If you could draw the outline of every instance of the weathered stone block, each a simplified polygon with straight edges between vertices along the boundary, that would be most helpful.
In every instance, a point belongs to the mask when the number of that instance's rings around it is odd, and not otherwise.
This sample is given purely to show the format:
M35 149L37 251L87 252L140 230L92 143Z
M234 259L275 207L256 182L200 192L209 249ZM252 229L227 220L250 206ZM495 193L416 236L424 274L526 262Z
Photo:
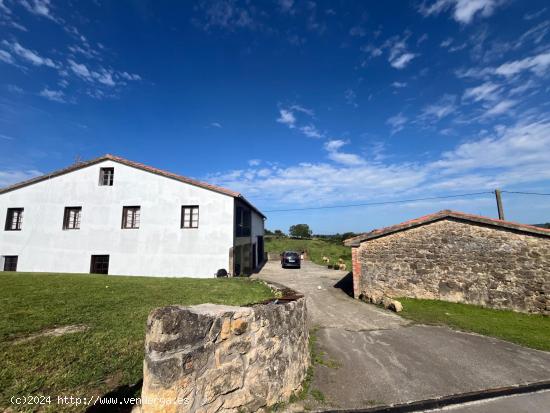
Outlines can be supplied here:
M295 301L246 307L215 306L210 304L188 307L173 306L155 310L148 317L142 399L154 400L162 398L172 402L167 405L143 404L140 409L144 413L161 411L178 413L187 412L251 412L288 399L293 392L298 390L305 376L309 362L307 312L304 297ZM183 397L186 403L177 403Z

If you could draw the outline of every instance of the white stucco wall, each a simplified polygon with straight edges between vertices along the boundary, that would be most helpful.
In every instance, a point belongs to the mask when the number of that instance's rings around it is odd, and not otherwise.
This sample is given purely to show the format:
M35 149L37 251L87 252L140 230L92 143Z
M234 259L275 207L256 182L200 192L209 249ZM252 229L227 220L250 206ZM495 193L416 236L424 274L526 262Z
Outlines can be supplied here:
M110 255L109 274L129 275L211 277L221 268L229 269L229 252L233 242L233 197L187 184L112 161L107 160L100 163L0 195L0 255L18 255L18 271L89 273L91 254ZM180 229L181 205L199 205L199 229ZM121 229L122 211L123 206L138 206L142 207L140 229ZM64 210L65 206L82 206L80 230L62 230ZM3 231L8 207L24 207L22 231ZM115 167L114 186L98 186L100 167Z

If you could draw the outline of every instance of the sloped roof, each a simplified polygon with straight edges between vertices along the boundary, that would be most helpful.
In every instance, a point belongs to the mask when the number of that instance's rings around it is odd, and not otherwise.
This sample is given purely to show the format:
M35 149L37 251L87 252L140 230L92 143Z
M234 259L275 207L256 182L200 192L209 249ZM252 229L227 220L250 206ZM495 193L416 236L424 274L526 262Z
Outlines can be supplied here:
M344 245L354 247L358 246L363 242L388 235L397 232L406 230L437 221L445 219L452 219L468 223L482 224L483 225L503 228L536 235L550 237L550 230L533 226L476 215L468 214L456 211L448 210L443 210L436 213L424 216L395 225L371 231L352 238L344 240Z
M0 189L0 195L29 185L56 177L65 174L108 160L115 162L172 179L195 186L233 197L238 198L253 209L264 218L267 218L240 193L221 187L179 175L140 163L132 161L111 154L107 154L91 160L78 162L68 167L9 186Z

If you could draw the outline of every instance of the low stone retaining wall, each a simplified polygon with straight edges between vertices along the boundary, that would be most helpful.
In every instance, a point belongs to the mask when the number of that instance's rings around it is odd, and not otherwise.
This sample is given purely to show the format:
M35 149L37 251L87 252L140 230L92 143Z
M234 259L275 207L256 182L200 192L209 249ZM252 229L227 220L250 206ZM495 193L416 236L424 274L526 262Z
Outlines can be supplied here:
M149 316L147 323L141 412L253 412L282 401L287 401L293 392L299 389L305 377L309 362L307 314L305 298L293 291L273 284L281 299L249 307L237 307L206 304L189 307L173 306L156 309Z

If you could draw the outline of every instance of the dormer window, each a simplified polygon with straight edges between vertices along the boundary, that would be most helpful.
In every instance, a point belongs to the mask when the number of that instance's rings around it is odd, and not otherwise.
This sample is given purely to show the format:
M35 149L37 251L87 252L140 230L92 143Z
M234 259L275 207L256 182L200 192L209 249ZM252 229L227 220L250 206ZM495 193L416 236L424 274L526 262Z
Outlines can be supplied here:
M114 168L112 167L107 167L105 168L100 168L100 172L99 183L100 186L113 186L114 178Z

